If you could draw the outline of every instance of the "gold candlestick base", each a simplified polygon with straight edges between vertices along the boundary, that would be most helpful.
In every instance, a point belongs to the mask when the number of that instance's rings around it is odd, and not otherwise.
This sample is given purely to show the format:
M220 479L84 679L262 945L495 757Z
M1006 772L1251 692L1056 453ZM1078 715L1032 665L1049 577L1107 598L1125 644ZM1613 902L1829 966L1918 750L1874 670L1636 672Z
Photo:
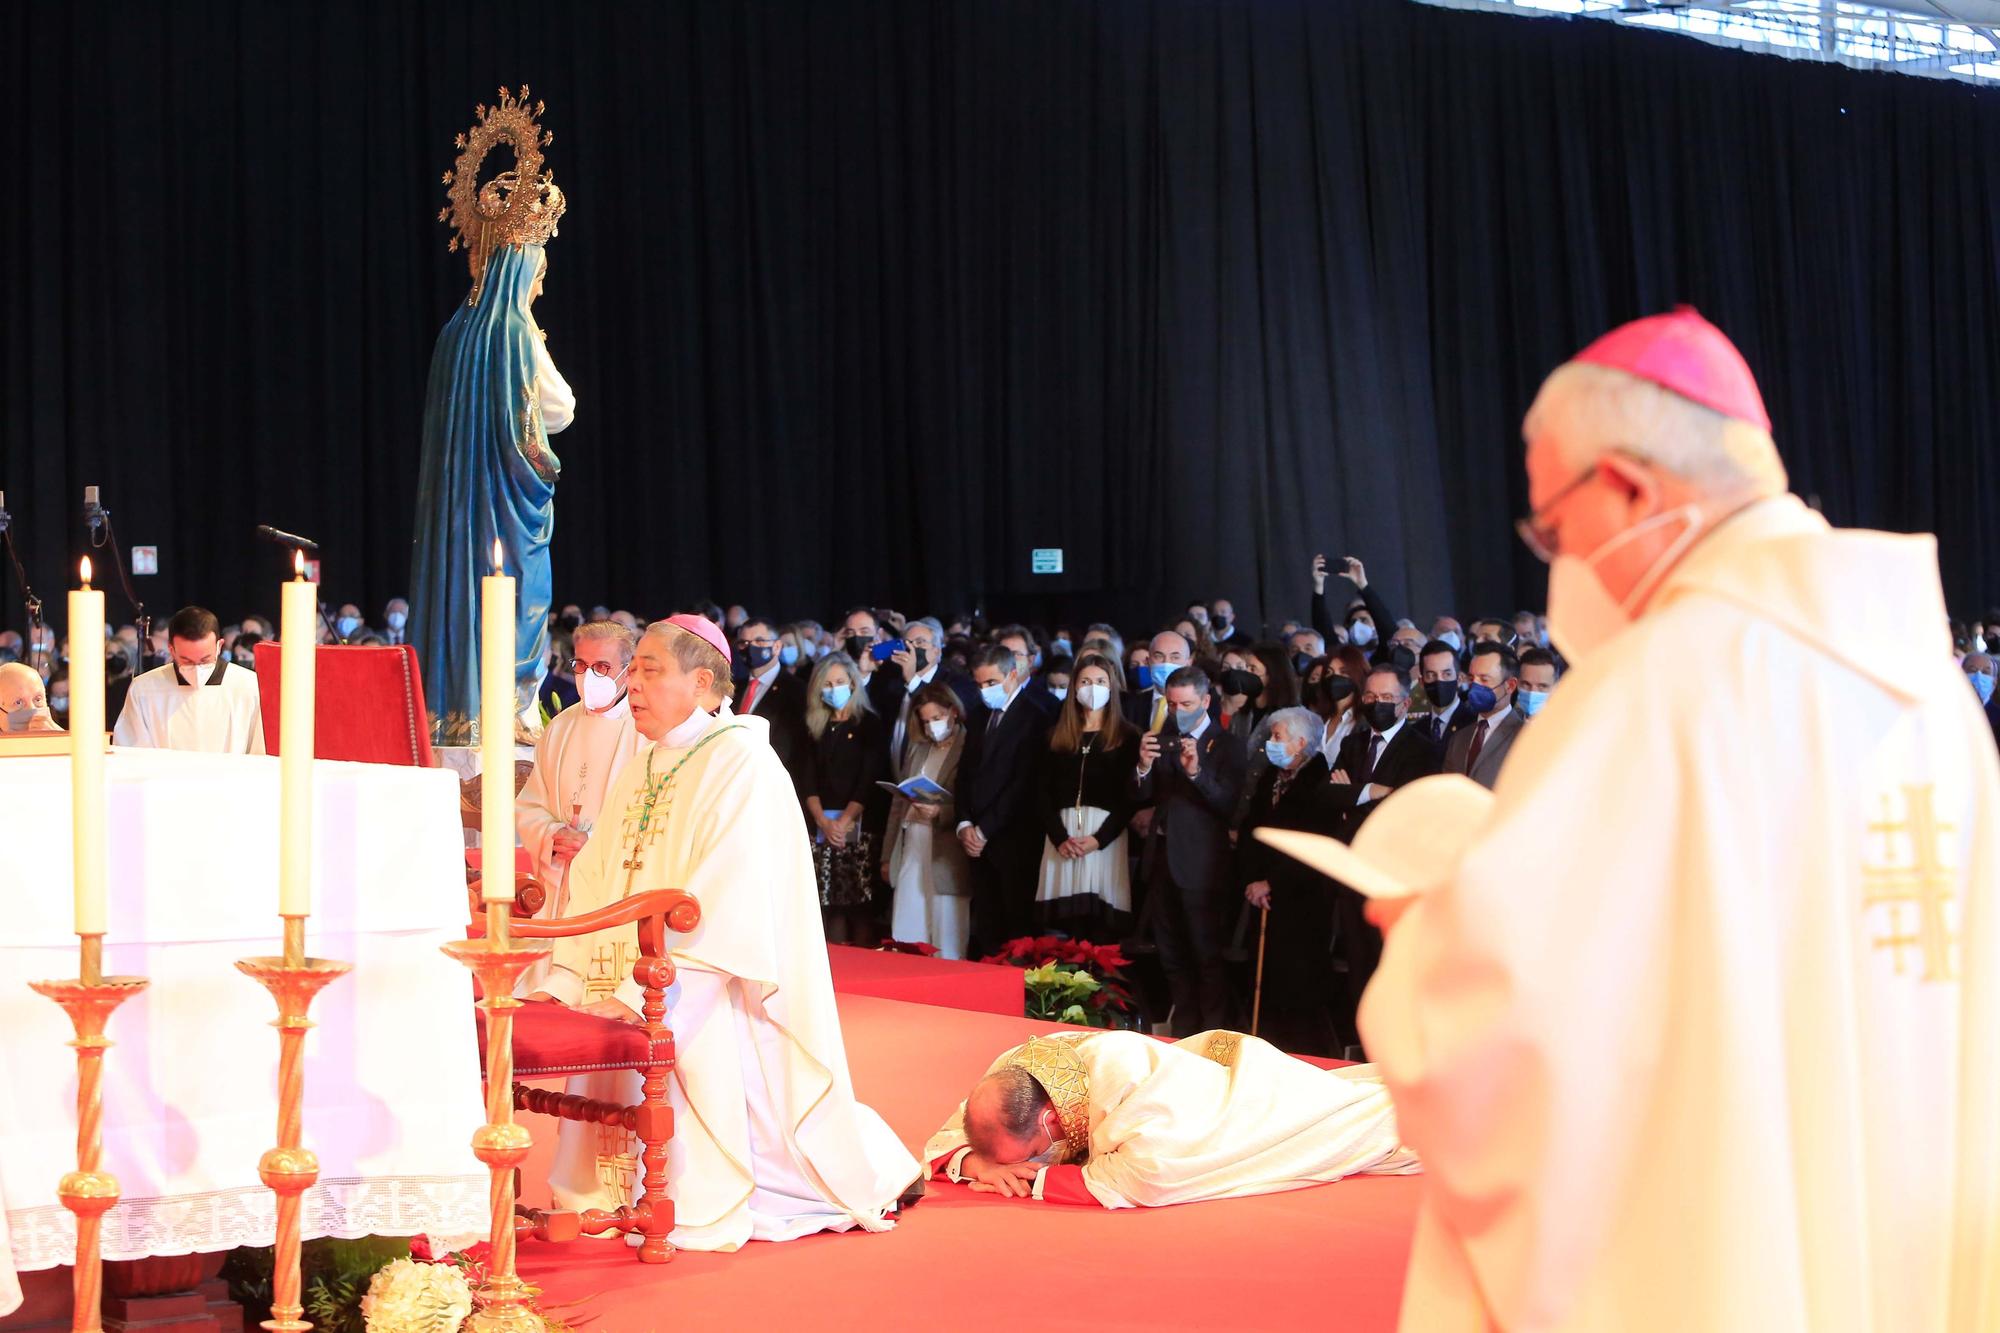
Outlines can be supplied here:
M533 1141L528 1130L513 1120L511 1031L513 1012L521 1004L512 994L523 973L551 951L545 947L520 947L509 939L505 905L489 908L489 935L484 939L450 942L442 950L475 972L483 997L479 1006L487 1011L487 1123L473 1134L473 1152L490 1170L491 1231L488 1279L475 1293L476 1308L466 1325L474 1333L545 1333L546 1324L532 1306L533 1293L515 1274L515 1170L527 1155Z
M352 969L349 963L303 956L303 918L286 918L286 954L281 957L259 956L237 960L237 969L265 986L275 998L280 1015L273 1024L280 1032L278 1145L259 1158L259 1178L278 1196L275 1234L272 1317L260 1326L272 1333L305 1333L314 1326L302 1318L301 1229L302 1194L317 1181L319 1166L316 1155L301 1145L303 1102L303 1042L312 1025L306 1015L320 990Z
M103 1215L119 1201L120 1189L115 1176L101 1169L102 1137L102 1067L104 1054L113 1043L103 1035L109 1019L118 1006L147 987L148 979L134 976L100 977L101 936L86 936L83 950L84 978L30 982L31 989L63 1006L77 1035L69 1044L78 1054L78 1167L63 1176L57 1187L62 1204L76 1217L77 1237L73 1278L72 1333L101 1333L102 1268L101 1229Z

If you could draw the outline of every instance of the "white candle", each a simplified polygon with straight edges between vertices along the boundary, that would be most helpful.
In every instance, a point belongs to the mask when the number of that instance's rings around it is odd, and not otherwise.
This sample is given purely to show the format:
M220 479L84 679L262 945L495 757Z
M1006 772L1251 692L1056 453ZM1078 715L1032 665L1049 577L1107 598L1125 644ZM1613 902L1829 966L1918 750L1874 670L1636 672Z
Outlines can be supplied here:
M80 935L103 935L107 928L106 874L107 862L105 779L105 617L103 592L90 589L91 565L86 556L80 564L81 588L68 594L68 609L71 771L72 785L75 931Z
M312 770L315 743L317 586L305 579L303 554L295 552L295 578L281 586L280 778L281 782L280 913L284 916L308 916L311 909L311 869L313 861Z
M486 902L511 901L514 896L514 752L516 615L514 579L503 573L504 550L497 537L492 548L494 573L482 579L481 736L481 833L482 897Z

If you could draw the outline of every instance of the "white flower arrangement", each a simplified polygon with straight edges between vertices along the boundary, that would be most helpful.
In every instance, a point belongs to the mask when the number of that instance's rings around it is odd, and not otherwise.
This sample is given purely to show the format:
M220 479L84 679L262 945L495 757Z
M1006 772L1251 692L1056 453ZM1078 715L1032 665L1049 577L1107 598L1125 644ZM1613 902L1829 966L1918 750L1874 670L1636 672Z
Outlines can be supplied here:
M417 1262L408 1258L395 1260L375 1274L360 1305L368 1333L457 1333L472 1310L472 1294L463 1272L453 1265Z

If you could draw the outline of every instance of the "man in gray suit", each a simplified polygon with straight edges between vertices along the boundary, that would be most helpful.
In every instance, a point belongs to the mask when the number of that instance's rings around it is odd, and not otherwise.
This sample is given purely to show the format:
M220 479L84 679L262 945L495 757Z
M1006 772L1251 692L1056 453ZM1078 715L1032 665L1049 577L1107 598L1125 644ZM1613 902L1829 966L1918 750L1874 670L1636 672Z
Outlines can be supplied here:
M1476 643L1465 677L1468 684L1465 702L1478 716L1477 722L1454 731L1447 742L1442 772L1468 776L1488 789L1492 789L1510 749L1523 724L1523 716L1513 705L1519 682L1519 659L1513 650L1500 642L1489 640Z

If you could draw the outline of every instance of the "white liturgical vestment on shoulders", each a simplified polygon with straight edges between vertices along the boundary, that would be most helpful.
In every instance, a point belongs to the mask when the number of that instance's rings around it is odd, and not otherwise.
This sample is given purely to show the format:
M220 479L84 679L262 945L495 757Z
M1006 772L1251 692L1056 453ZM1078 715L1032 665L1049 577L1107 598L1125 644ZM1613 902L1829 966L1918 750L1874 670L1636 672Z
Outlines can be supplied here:
M1753 505L1708 534L1667 577L1643 616L1571 671L1510 754L1488 823L1447 885L1417 900L1393 929L1361 1011L1362 1030L1428 1176L1405 1293L1402 1328L1427 1333L1472 1329L1743 1333L1988 1333L2000 1326L2000 761L1975 697L1953 669L1933 539L1834 529L1787 495Z
M212 753L265 754L259 691L255 672L225 660L219 661L201 686L186 686L171 662L135 677L113 731L115 745Z

